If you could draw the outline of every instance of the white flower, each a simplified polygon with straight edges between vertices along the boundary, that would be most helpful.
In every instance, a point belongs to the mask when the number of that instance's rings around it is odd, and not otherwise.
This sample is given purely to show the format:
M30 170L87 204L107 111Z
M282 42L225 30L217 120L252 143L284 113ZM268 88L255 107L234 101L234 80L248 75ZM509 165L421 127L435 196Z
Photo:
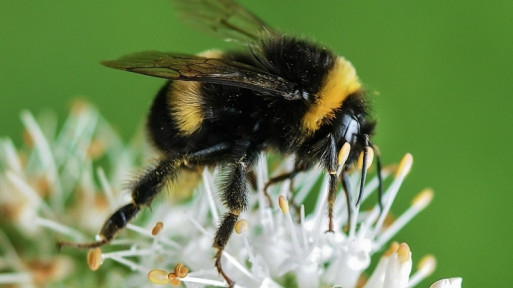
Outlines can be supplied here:
M449 279L443 279L436 282L432 285L431 284L430 288L461 288L462 278L451 278Z
M272 208L262 191L269 174L276 175L291 169L292 159L286 159L276 168L270 169L270 156L263 154L255 167L257 191L251 195L247 211L243 213L223 254L223 268L239 287L344 287L389 288L413 287L433 271L435 264L433 256L427 256L412 276L411 251L407 244L391 244L372 273L367 271L374 253L379 253L397 232L430 202L433 192L428 189L421 192L408 209L390 224L384 222L398 191L412 164L412 157L408 153L398 166L385 167L382 172L383 179L393 177L383 196L383 212L376 203L364 211L359 207L378 187L378 178L371 179L366 183L361 203L351 208L353 217L347 232L341 229L347 222L347 206L341 190L335 204L334 233L325 233L328 226L326 213L327 177L320 168L296 176L294 203L304 203L306 198L317 197L317 202L289 207L289 181L272 186L270 190ZM123 144L103 118L91 107L82 103L73 109L63 128L57 134L54 126L40 125L27 111L21 115L29 136L28 147L18 152L10 140L0 141L0 183L1 211L10 211L9 220L28 239L45 243L38 253L48 253L49 245L65 238L80 242L91 240L89 235L96 233L110 213L130 199L129 190L121 190L128 174L134 170L148 147L136 141L129 145ZM176 284L183 283L186 287L227 286L214 267L212 241L221 216L226 210L220 203L216 184L221 173L219 167L203 169L196 189L187 201L157 201L131 224L111 244L88 253L88 263L95 272L72 272L72 264L60 269L65 272L42 282L83 277L94 277L95 273L113 274L99 266L104 262L113 261L128 267L132 270L121 277L111 277L110 286L140 287L171 283ZM24 265L23 255L16 255L19 263L11 267L14 273L0 273L0 284L15 283L36 284L33 270ZM358 187L359 172L350 175L350 187ZM188 195L179 184L171 189L173 195ZM96 158L106 167L107 174L97 165ZM453 280L454 286L431 286L436 287L461 287ZM64 250L59 257L65 257L69 250ZM57 232L57 237L47 232Z

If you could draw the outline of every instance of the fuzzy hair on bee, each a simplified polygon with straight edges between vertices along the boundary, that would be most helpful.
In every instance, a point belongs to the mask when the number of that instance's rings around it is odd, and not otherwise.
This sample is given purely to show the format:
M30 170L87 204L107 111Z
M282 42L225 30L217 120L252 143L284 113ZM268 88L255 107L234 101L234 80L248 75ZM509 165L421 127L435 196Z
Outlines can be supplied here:
M231 287L234 283L222 269L221 256L239 217L247 206L248 188L248 176L262 151L276 151L284 156L293 155L296 160L292 171L270 179L266 186L288 179L318 164L325 169L329 179L328 205L329 231L333 231L333 207L338 183L342 182L349 208L360 201L366 176L366 164L362 164L360 186L355 200L348 184L348 171L357 164L359 156L366 163L376 122L371 118L368 98L351 62L324 47L310 41L277 32L252 13L232 0L172 0L175 8L184 20L217 36L242 43L243 49L228 51L209 50L198 55L153 51L140 52L101 63L112 68L167 79L167 83L160 89L150 109L147 124L149 138L161 155L160 160L135 181L131 189L132 201L114 212L100 230L101 241L89 243L60 242L60 246L87 248L96 247L109 243L141 209L149 205L167 183L176 180L182 169L216 165L221 165L227 174L221 186L221 200L229 210L223 217L213 240L213 247L217 250L214 266ZM381 200L381 165L377 154L378 174ZM346 151L346 161L342 160L341 151Z

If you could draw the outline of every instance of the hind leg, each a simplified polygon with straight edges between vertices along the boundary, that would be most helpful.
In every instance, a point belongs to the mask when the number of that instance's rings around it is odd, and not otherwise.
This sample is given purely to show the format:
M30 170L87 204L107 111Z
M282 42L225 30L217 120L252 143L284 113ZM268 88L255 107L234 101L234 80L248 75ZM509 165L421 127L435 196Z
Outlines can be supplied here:
M176 159L166 159L161 161L152 169L147 171L134 185L132 189L132 202L123 206L113 213L105 222L99 233L101 240L95 242L87 243L57 242L58 247L68 246L80 248L93 248L101 246L111 241L128 223L140 210L144 206L148 206L168 181L175 178L181 166L182 162Z
M101 246L111 241L117 234L139 211L143 206L148 206L167 183L175 179L182 165L201 165L213 163L211 162L227 152L230 147L228 144L223 142L203 150L196 151L183 158L168 158L160 161L154 168L149 170L133 185L132 192L132 202L120 208L111 215L105 222L99 233L101 240L95 242L87 243L59 242L57 244L58 248L68 246L79 248L93 248Z

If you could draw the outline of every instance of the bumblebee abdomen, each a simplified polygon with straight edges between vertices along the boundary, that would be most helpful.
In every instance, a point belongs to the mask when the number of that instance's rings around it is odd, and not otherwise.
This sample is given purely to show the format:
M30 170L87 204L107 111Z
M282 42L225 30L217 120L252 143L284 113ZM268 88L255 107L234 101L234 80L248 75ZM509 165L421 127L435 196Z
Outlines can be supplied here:
M150 138L158 149L165 154L175 154L184 155L191 152L202 150L220 143L234 143L242 139L255 142L264 142L266 136L259 133L264 133L261 128L268 125L259 122L265 122L260 112L266 112L264 108L268 107L267 103L254 95L248 90L229 86L188 81L178 81L174 80L167 83L160 91L154 100L148 119L148 129Z
M154 101L148 117L148 124L149 136L157 148L165 153L184 154L206 148L221 142L233 142L249 134L255 125L259 115L254 115L256 106L262 106L263 101L257 97L251 97L252 91L235 87L194 81L186 81L170 80L159 92ZM209 50L198 55L210 58L221 58L225 55L217 50ZM261 104L256 103L252 99Z
M149 112L147 123L148 138L152 141L156 148L162 152L169 151L170 147L174 147L180 145L181 140L180 134L175 121L171 116L168 101L167 95L173 81L168 81L160 90L154 100Z

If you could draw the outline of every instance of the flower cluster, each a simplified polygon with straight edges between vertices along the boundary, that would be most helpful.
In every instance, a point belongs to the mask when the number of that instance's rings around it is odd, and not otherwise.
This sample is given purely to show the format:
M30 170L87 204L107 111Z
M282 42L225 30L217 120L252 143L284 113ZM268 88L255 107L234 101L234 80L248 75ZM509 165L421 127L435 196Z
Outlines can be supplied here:
M181 285L187 287L227 287L214 267L212 241L220 216L226 211L218 197L217 183L222 176L222 167L206 168L189 178L187 185L177 184L171 189L173 195L162 198L141 215L107 246L91 250L87 254L69 250L57 252L54 246L57 240L65 239L86 243L112 211L130 200L130 190L122 189L127 176L141 163L150 148L138 140L125 145L95 109L80 102L72 110L62 129L56 129L55 119L47 115L38 121L28 112L22 112L22 121L26 128L25 146L18 150L10 140L2 139L0 143L0 212L5 223L0 234L2 253L0 260L0 284L15 284L21 287L37 287L60 281L64 283L92 283L109 287L152 287L156 285ZM381 175L388 184L383 194L384 208L364 202L378 188L378 178L371 179L366 183L362 199L358 205L347 205L344 197L338 197L335 205L334 233L325 233L328 226L326 213L328 182L325 174L320 168L303 173L294 179L295 196L290 195L290 180L279 183L270 188L270 198L262 192L268 178L290 170L294 159L276 161L271 155L263 154L255 167L255 188L246 211L242 214L222 257L224 271L235 281L237 287L413 287L435 270L434 256L423 257L413 275L411 252L407 243L389 243L393 236L431 201L433 194L429 189L420 192L408 209L395 219L388 217L391 205L412 164L412 155L406 154L399 164L385 167ZM461 278L438 281L430 287L461 287ZM360 178L357 172L350 175L350 187L358 187ZM382 255L372 272L368 270L374 253ZM78 271L86 264L97 272ZM353 212L348 224L348 208ZM196 187L189 193L187 186ZM19 235L23 240L14 242Z

